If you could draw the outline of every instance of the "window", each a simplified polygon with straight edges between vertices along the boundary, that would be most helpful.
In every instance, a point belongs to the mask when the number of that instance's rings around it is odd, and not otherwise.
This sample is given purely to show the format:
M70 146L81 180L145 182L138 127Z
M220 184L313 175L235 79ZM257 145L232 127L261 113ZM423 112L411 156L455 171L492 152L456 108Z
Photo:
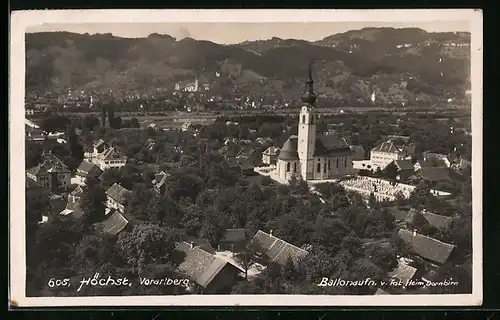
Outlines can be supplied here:
M290 172L290 164L291 163L287 162L286 171L289 172Z
M304 123L306 123L306 118L304 114L302 117L302 123L306 124Z
M294 163L293 168L293 172L296 172L296 163Z
M337 157L336 162L336 168L339 168L339 160Z
M328 168L330 171L331 167L331 159L329 159L328 162Z
M314 122L314 117L312 114L310 117L310 123L313 124Z
M347 167L347 158L345 158L344 161L344 166Z
M321 165L319 162L317 165L317 171L318 173L321 172Z
M326 173L326 163L324 163L323 168L324 173Z

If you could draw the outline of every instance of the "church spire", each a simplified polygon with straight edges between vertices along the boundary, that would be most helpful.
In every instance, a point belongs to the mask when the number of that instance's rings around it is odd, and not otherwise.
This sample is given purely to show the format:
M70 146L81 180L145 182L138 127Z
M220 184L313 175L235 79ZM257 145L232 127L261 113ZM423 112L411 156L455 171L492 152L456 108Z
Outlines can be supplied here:
M302 102L306 103L313 106L316 100L316 95L314 94L314 90L313 86L314 82L312 78L312 61L309 62L308 71L308 78L306 82L306 90L302 96L301 98Z

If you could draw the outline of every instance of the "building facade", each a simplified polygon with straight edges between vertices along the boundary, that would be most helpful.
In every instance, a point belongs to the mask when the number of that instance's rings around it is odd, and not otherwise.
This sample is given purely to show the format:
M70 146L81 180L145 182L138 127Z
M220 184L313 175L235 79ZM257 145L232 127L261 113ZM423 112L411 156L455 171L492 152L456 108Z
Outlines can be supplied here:
M101 139L94 143L93 149L91 153L86 153L85 156L87 161L96 165L103 171L110 168L120 168L126 165L127 159L126 155L119 151L114 147L110 145Z
M399 160L404 160L406 157L406 152L402 149L398 147L390 140L382 143L372 149L370 155L370 159L374 168L379 168L382 170L386 168L391 162Z
M349 175L354 173L352 158L352 152L346 141L333 134L317 136L317 128L318 116L315 107L316 97L314 93L311 66L309 66L309 77L306 83L306 91L301 99L304 104L301 109L299 116L298 135L292 135L284 144L278 157L277 166L275 174L282 180L290 181L293 177L305 180L317 180L338 178Z
M44 188L49 190L53 192L59 189L65 189L70 186L71 182L71 172L64 163L54 155L49 153L42 155L42 162L36 166L26 170L26 177L36 182Z

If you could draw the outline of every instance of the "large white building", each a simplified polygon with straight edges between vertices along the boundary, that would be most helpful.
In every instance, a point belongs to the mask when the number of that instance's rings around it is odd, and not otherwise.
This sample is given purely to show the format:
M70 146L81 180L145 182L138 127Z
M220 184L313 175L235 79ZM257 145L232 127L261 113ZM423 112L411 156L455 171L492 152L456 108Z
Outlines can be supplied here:
M109 168L120 168L126 165L127 159L126 155L119 151L114 147L110 145L106 142L101 139L94 143L93 149L91 153L86 153L85 155L87 161L96 165L103 171Z
M275 175L281 180L289 181L292 177L301 178L304 180L318 180L340 178L354 173L352 158L352 152L347 142L334 134L317 136L317 126L318 116L315 107L316 96L313 89L313 83L311 71L311 66L309 66L309 78L306 83L306 91L301 98L304 104L300 111L299 118L298 135L293 135L286 141L281 149L278 159Z

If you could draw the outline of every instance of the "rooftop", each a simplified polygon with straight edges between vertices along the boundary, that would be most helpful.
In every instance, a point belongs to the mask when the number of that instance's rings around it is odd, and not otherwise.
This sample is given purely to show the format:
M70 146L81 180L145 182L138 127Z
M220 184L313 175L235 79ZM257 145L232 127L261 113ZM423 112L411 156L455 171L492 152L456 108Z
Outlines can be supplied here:
M297 262L305 257L308 253L307 251L278 238L259 230L250 242L250 244L257 244L263 251L263 252L271 262L274 262L280 265L285 265L289 257L292 261Z
M420 234L409 231L408 230L400 229L398 233L401 238L412 248L414 252L423 258L432 261L437 262L442 264L446 262L451 254L455 246L450 244L445 243L430 237Z
M127 197L131 195L132 192L129 190L116 183L115 183L106 191L106 195L107 195L112 199L116 201L121 204L125 204L124 203Z

